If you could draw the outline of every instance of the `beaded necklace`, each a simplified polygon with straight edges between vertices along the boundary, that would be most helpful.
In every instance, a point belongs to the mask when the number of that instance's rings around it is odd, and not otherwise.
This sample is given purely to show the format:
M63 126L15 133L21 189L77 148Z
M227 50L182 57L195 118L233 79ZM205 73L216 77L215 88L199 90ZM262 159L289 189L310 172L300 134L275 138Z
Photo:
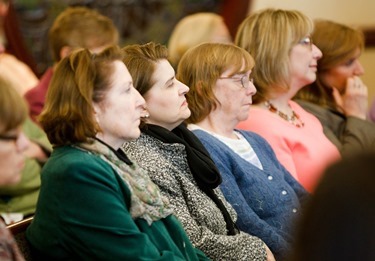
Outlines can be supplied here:
M301 120L299 115L293 110L292 111L292 116L290 117L286 114L278 110L270 101L267 101L264 103L270 112L271 112L276 114L282 118L283 119L289 122L299 128L304 127L304 122Z

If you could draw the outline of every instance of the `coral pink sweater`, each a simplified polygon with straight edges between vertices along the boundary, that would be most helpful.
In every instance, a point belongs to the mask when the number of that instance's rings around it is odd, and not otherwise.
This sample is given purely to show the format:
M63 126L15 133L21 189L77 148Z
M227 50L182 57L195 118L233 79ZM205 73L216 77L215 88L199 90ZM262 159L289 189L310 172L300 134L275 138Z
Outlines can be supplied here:
M340 158L339 150L328 139L323 132L323 127L317 118L306 111L295 102L290 101L290 105L294 111L298 114L304 123L304 127L299 128L266 109L253 106L248 119L240 123L236 128L248 130L258 133L268 141L275 152L278 159L284 166L309 192L313 192L316 185L326 167Z

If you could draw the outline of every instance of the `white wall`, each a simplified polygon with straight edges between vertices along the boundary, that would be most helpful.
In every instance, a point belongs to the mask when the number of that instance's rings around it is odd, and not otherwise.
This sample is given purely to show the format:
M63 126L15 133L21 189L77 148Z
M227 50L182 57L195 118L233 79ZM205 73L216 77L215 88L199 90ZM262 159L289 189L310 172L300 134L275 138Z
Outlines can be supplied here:
M375 26L375 1L373 0L309 0L252 0L252 6L250 6L250 10L258 10L263 8L270 7L289 9L296 9L304 12L304 13L312 18L328 18L340 22L353 25L366 25Z
M253 0L249 11L250 13L257 10L269 7L288 9L297 9L314 19L319 18L328 19L353 26L364 27L375 27L375 0L297 0ZM365 74L362 78L369 89L369 101L375 100L375 47L365 50L360 59L365 69Z

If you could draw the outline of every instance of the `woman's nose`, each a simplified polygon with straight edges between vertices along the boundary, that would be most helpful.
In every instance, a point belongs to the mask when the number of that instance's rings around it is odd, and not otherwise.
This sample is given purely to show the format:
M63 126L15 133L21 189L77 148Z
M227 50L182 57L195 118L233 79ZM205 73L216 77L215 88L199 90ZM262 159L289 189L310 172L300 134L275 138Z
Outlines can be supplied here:
M250 80L248 89L249 95L250 95L252 96L256 94L257 90L252 80L251 82Z
M360 76L364 74L365 71L363 66L362 65L359 60L356 60L356 64L355 68L354 73L356 76Z
M323 55L320 49L314 44L312 44L312 47L313 57L318 60L322 58L323 56Z
M189 87L183 83L179 81L178 82L180 86L179 89L179 93L182 95L186 95L184 94L188 93L189 89Z

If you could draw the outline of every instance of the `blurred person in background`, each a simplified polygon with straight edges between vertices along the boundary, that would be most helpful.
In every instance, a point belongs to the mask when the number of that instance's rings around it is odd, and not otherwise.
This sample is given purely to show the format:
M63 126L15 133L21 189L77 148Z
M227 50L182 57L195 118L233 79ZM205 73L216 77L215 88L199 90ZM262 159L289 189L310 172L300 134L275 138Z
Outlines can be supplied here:
M43 130L28 117L22 124L22 129L24 133L30 140L29 146L25 152L26 157L26 161L21 173L21 180L16 184L8 184L0 185L0 214L4 221L8 224L21 220L26 217L31 215L35 212L35 208L40 186L40 174L41 168L48 157L52 149L46 136ZM0 78L1 82L14 89L22 96L29 90L39 83L38 79L30 68L26 64L19 60L13 55L9 53L7 48L9 44L5 28L5 22L8 17L11 6L11 2L7 0L0 0ZM16 34L15 30L10 33Z
M25 164L22 169L20 182L16 184L10 184L0 185L0 215L5 221L8 224L24 219L24 218L34 214L40 187L40 175L42 166L48 158L52 150L52 147L48 140L47 136L43 130L35 123L28 116L22 124L22 130L24 134L29 140L29 146L24 152L26 159ZM16 90L15 83L14 81L9 81L9 78L3 78L0 73L0 81L12 88Z
M27 117L27 105L20 95L14 89L1 79L0 80L0 186L17 184L21 178L21 172L25 163L25 158L24 151L29 147L29 142L25 135L22 132L22 125ZM24 259L15 241L10 232L6 227L1 218L0 221L0 260L9 261L23 261Z
M44 106L47 90L53 74L54 69L59 61L68 55L74 50L78 48L87 48L94 53L99 52L108 46L114 44L118 44L119 35L117 29L111 19L101 14L95 10L85 7L68 7L57 16L49 30L48 39L52 54L54 65L48 69L41 78L39 84L27 92L25 96L30 108L30 117L36 122L38 122L37 117L41 112Z
M38 84L39 80L32 70L29 67L29 66L20 60L12 54L8 53L7 48L7 38L5 28L5 20L8 14L9 8L11 4L9 0L0 0L0 76L11 84L22 96L29 90Z
M222 17L216 13L202 12L201 13L197 13L186 16L179 21L175 26L170 36L168 43L169 56L168 58L174 68L176 69L181 58L186 51L190 48L204 42L232 43L232 38L228 29Z
M291 256L286 260L293 261L312 261L351 260L371 261L375 260L375 191L373 186L375 182L375 177L374 173L375 165L375 152L366 150L350 155L327 169L314 194L304 210L302 217L299 221L296 235L296 239Z

